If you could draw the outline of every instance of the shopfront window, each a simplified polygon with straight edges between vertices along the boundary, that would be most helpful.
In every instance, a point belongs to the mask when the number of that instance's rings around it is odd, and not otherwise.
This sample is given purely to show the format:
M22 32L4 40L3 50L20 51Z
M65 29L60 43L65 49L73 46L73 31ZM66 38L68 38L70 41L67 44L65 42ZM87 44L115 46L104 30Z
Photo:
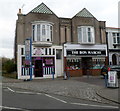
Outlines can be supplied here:
M92 58L94 59L92 59L93 69L100 69L104 66L105 62L105 59Z
M70 70L82 69L81 68L81 59L77 59L73 58L74 59L70 58L68 59L67 60L67 68L68 66Z
M89 57L88 59L84 57L84 59L82 58L83 59L79 58L78 59L76 58L67 58L67 68L68 66L70 70L84 69L101 69L103 67L105 63L105 59L97 58L92 58L90 59ZM89 59L89 61L87 60Z

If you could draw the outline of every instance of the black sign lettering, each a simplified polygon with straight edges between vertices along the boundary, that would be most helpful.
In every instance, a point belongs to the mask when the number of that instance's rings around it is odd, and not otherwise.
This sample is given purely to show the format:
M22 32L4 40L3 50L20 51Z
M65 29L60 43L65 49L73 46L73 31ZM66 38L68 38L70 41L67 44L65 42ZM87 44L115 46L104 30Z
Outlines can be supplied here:
M104 50L78 50L80 49L73 50L69 50L71 49L67 50L67 56L74 56L87 55L104 55L105 56L106 55L106 51Z

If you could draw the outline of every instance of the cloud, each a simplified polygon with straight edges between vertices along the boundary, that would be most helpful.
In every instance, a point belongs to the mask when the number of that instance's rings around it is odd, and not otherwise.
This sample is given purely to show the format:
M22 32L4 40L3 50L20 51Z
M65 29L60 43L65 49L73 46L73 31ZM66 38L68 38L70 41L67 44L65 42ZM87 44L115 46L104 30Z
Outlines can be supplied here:
M0 57L4 57L13 58L13 52L14 54L13 48L0 48Z

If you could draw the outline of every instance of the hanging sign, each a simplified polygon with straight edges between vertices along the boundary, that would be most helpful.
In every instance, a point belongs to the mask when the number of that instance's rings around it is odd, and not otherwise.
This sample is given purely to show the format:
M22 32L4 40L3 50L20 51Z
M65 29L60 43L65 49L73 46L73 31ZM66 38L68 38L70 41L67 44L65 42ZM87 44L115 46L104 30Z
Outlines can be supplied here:
M26 61L30 61L31 59L31 40L30 39L26 39L25 42L25 59Z

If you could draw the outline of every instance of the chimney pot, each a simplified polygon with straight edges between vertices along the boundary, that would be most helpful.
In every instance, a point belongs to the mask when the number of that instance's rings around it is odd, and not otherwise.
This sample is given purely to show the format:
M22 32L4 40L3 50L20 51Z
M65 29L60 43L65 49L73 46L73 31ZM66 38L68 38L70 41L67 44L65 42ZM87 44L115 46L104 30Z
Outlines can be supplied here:
M22 13L20 8L18 14L22 14Z

